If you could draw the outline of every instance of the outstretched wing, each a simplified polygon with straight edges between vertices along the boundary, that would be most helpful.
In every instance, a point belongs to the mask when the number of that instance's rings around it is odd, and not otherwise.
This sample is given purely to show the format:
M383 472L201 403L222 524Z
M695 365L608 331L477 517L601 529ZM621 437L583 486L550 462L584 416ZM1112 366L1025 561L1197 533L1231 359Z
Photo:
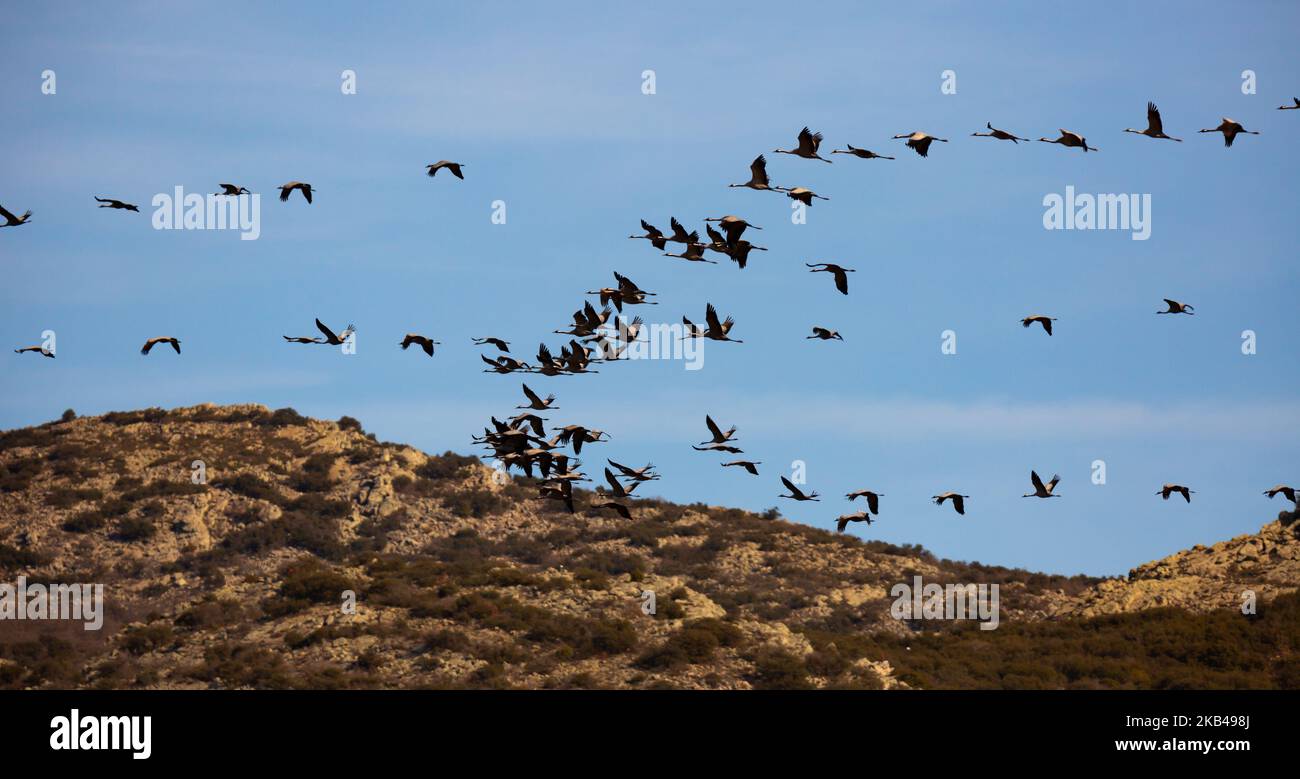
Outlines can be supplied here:
M314 321L317 327L327 338L331 342L335 342L339 341L337 335L326 326L318 318Z
M846 296L848 293L848 287L847 274L845 270L837 267L832 272L837 290Z
M687 235L683 225L674 217L670 217L670 225L675 237L680 238L685 238Z
M623 488L609 468L605 468L604 473L606 480L611 486L611 487L616 494L620 494L623 492Z
M722 334L724 331L720 322L715 307L710 302L706 308L706 319L709 329Z
M1147 112L1148 122L1148 129L1157 134L1162 134L1163 130L1161 117L1157 107L1154 103L1148 102Z

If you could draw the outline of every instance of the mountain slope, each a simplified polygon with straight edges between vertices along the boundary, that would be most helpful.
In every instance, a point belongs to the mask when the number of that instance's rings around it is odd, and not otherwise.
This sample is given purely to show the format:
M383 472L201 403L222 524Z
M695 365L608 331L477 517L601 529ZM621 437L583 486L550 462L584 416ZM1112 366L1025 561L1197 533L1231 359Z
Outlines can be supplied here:
M0 434L0 581L101 582L106 586L105 629L87 632L77 623L0 621L0 685L142 687L800 687L993 686L1007 673L959 674L963 658L941 648L970 640L970 623L908 623L890 617L890 588L919 574L928 583L999 583L1003 628L974 635L987 640L1013 626L1172 604L1197 612L1233 604L1240 587L1255 586L1263 601L1294 589L1298 581L1295 529L1274 523L1254 535L1140 567L1126 582L1050 575L936 559L923 549L869 542L735 509L644 500L633 502L633 520L584 511L590 496L578 493L579 512L569 515L557 501L539 499L531 479L505 479L472 457L424 453L367 436L353 419L325 422L251 405L164 410L154 409L63 421ZM1021 685L1077 683L1067 676L1018 674ZM923 669L910 653L912 641L934 642ZM647 592L654 592L655 614L643 613ZM1288 650L1270 662L1290 663Z

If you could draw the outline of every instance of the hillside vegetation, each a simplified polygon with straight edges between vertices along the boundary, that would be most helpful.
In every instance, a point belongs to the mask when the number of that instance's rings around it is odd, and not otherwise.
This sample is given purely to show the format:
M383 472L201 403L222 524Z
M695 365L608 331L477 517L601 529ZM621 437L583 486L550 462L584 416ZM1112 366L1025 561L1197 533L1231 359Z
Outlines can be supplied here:
M1300 555L1292 513L1248 536L1136 569L1126 581L1067 577L937 559L922 548L866 541L736 509L642 500L632 502L633 520L583 511L591 496L578 490L578 512L539 497L531 479L501 479L475 458L449 453L437 456L373 439L350 417L332 423L250 405L122 412L0 433L0 582L103 582L107 615L101 631L83 631L80 623L0 621L0 687L522 687L527 688L1300 687L1297 584ZM969 623L899 621L890 616L889 588L916 575L929 582L1000 583L1002 608L1000 629L982 632ZM1258 590L1262 606L1251 618L1230 607L1244 585ZM646 591L655 593L655 614L641 610ZM201 461L207 479L194 483L195 461Z

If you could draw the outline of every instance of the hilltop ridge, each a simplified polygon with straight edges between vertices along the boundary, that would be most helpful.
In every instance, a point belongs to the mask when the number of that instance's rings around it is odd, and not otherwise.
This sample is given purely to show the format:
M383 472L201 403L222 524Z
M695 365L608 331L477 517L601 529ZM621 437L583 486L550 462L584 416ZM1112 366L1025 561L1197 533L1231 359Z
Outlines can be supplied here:
M1252 588L1262 603L1291 597L1300 582L1300 546L1291 512L1255 533L1139 566L1125 580L1067 577L937 559L921 547L862 540L742 510L648 499L632 502L633 520L584 512L590 494L580 491L576 514L539 497L532 479L503 477L471 456L429 454L368 436L356 420L321 421L261 405L205 406L118 412L0 433L0 580L103 581L107 594L105 628L91 635L70 624L0 623L0 685L147 687L803 687L983 686L996 676L956 675L912 665L927 641L964 642L967 625L910 623L890 617L890 587L918 575L937 583L999 583L1004 626L983 639L1019 642L1024 625L1067 623L1175 606L1186 619L1218 619ZM1054 673L1011 686L1052 686L1069 677ZM355 598L355 614L340 608L347 592ZM655 614L645 614L646 592L654 593Z

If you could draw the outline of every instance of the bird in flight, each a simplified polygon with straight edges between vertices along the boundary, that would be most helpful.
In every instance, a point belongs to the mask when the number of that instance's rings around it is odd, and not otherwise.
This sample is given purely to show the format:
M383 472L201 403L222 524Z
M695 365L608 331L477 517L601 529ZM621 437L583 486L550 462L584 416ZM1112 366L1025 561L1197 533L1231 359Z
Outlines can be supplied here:
M1001 140L1008 140L1018 144L1019 141L1030 141L1030 139L1016 136L1010 132L992 127L991 123L985 123L990 132L984 133L977 132L971 133L971 137L989 137Z
M428 176L434 177L439 170L446 169L453 175L459 179L464 179L461 168L463 164L445 160L441 160L432 164L426 165Z
M43 346L31 346L13 350L14 352L19 354L27 352L39 353L44 356L50 358L55 358L55 354Z
M847 272L855 272L855 269L846 268L833 263L805 263L806 267L811 268L810 272L827 272L833 275L835 287L843 294L848 295L848 287Z
M1194 315L1194 310L1192 306L1170 299L1164 299L1169 308L1164 311L1157 311L1156 314L1181 314Z
M1297 493L1296 489L1285 485L1278 485L1262 493L1271 499L1280 493L1287 499L1295 503L1297 502Z
M737 264L739 269L743 269L746 267L750 251L754 250L767 251L765 247L756 246L752 244L747 240L741 239L727 249L726 253L729 258Z
M1260 132L1247 130L1239 123L1227 117L1221 119L1221 123L1218 127L1198 130L1202 133L1221 132L1224 137L1225 147L1231 147L1235 139L1238 134L1250 134L1259 135Z
M739 448L726 443L720 443L712 442L702 445L693 445L692 448L698 451L719 451L731 454L740 454L744 452Z
M683 225L674 217L670 217L670 228L672 231L672 235L665 238L665 241L686 244L697 243L699 239L697 231L688 233Z
M294 190L300 191L308 203L312 203L314 190L311 184L295 181L291 181L279 187L280 191L279 200L286 203Z
M728 184L732 188L748 188L760 191L775 191L779 189L771 185L766 169L766 158L762 155L758 155L750 165L751 177L749 182Z
M573 324L568 330L555 330L554 333L565 334L578 337L585 337L595 335L607 322L612 312L607 305L598 312L589 301L584 303L583 308L575 311L572 316Z
M1167 139L1182 142L1182 139L1171 137L1164 133L1161 117L1159 111L1153 102L1148 102L1147 111L1148 127L1143 130L1139 130L1132 128L1126 128L1123 132L1139 134L1155 139Z
M540 397L525 384L521 384L523 392L530 402L526 405L520 405L516 406L517 409L550 410L558 410L558 407L554 406L555 394L549 394L544 400Z
M648 301L647 297L656 296L657 293L648 292L641 289L630 279L615 271L614 273L618 286L614 288L605 287L599 290L588 290L587 294L599 295L603 307L612 301L617 311L622 312L622 305L658 305L658 303ZM665 247L660 244L656 244L661 249Z
M679 258L691 262L701 262L713 264L717 264L716 261L710 260L703 256L705 251L708 247L704 244L698 243L698 232L691 232L690 237L694 240L688 244L682 253L673 253L665 252L664 256Z
M342 345L349 337L355 333L355 327L350 323L341 335L337 335L317 318L315 321L317 328L324 334L325 338L324 343L331 345Z
M846 494L846 498L850 501L852 501L859 497L863 497L867 500L868 510L872 513L879 514L879 498L884 496L871 490L858 490Z
M869 150L855 147L850 144L846 144L847 148L844 150L832 150L832 154L836 153L849 154L862 159L885 159L894 160L895 157L880 155Z
M930 146L933 141L948 142L947 140L931 136L924 132L917 131L909 134L901 134L893 136L893 139L907 139L905 144L923 158L928 157L928 153Z
M399 346L405 351L410 345L415 344L419 346L428 356L432 357L435 351L434 347L442 344L422 335L411 333L407 333Z
M831 340L833 339L844 340L840 334L836 331L817 326L812 327L813 334L805 338L808 339Z
M1036 471L1031 471L1031 481L1035 491L1031 493L1024 494L1022 497L1028 497L1047 498L1060 497L1053 491L1061 478L1055 474L1048 483L1044 484Z
M630 478L638 482L642 481L657 480L661 478L658 474L652 473L654 468L653 464L648 464L640 468L631 468L616 462L611 459L607 459L607 462L622 473L625 477Z
M147 340L142 347L140 351L141 355L148 355L153 347L157 344L164 343L171 345L177 354L181 354L180 341L174 337L155 337Z
M1023 327L1028 328L1035 323L1041 324L1045 332L1050 336L1052 335L1052 322L1057 320L1055 318L1051 318L1044 315L1035 314L1026 317L1020 320Z
M683 323L686 327L688 334L682 338L695 338L702 337L717 341L726 341L743 344L742 340L729 338L729 333L734 325L734 319L729 316L724 321L720 321L714 305L710 303L706 307L706 317L707 329L702 329L683 316Z
M701 442L701 446L710 443L725 443L731 441L739 441L735 436L737 429L734 425L726 431L722 430L711 417L710 415L706 415L706 424L712 436L710 440L706 442Z
M472 339L475 345L481 346L486 345L493 345L502 352L509 352L509 343L499 338L493 337L480 338L474 337Z
M604 468L604 474L605 478L610 487L610 493L616 498L626 499L632 497L631 494L640 483L639 481L635 481L625 488L608 468ZM598 487L597 490L603 492L603 489Z
M728 215L718 218L706 218L704 222L718 222L726 236L726 244L730 246L734 245L740 238L744 231L748 228L752 228L756 230L761 230L762 228L752 224L740 217L732 215Z
M837 532L843 533L850 522L864 522L870 526L874 521L871 515L868 511L860 511L850 514L841 515L837 519Z
M1278 107L1278 110L1295 110L1300 109L1300 98L1293 97L1293 104L1289 105L1283 105Z
M755 476L759 475L757 467L762 461L753 461L738 460L721 463L722 467L740 467Z
M1040 138L1040 142L1055 143L1070 148L1082 148L1085 153L1089 151L1098 151L1097 147L1089 147L1086 142L1086 138L1064 129L1060 129L1061 136L1056 139Z
M964 500L969 498L970 496L949 491L938 495L931 496L936 505L941 505L947 500L951 500L953 507L959 515L964 515Z
M492 372L506 374L518 371L521 372L530 372L534 369L528 364L517 360L505 355L500 355L494 360L480 354L481 359L491 367L482 372Z
M596 429L590 429L578 424L571 424L559 429L557 439L559 443L567 445L572 443L575 455L580 453L583 443L592 443L609 441L606 432Z
M642 218L640 221L645 234L628 236L629 239L640 239L649 240L654 248L661 250L665 249L667 239L659 229Z
M798 145L795 149L789 150L775 149L773 153L785 153L808 159L817 159L827 163L832 161L821 157L817 153L823 138L821 133L813 133L805 126L798 135Z
M792 499L796 501L819 501L819 493L815 492L804 493L786 477L782 476L781 481L786 488L791 494L787 495L778 495L778 497Z
M780 187L775 187L774 189L784 193L793 200L800 202L809 207L813 205L813 199L829 200L830 198L818 195L810 189L803 187L786 188Z
M215 194L221 196L238 196L242 194L252 194L249 190L243 187L226 183L219 184L219 185L223 191Z
M4 220L4 224L0 224L0 227L9 227L16 226L28 223L32 214L30 210L26 211L21 217L15 215L0 205L0 215Z
M1190 503L1190 495L1195 493L1195 491L1181 485L1167 483L1163 485L1161 490L1155 494L1161 495L1164 500L1168 500L1171 494L1177 493L1182 495L1187 503Z
M99 208L106 208L135 211L133 212L139 212L139 208L135 205L118 200L109 198L101 198L95 195L94 199L101 204Z

